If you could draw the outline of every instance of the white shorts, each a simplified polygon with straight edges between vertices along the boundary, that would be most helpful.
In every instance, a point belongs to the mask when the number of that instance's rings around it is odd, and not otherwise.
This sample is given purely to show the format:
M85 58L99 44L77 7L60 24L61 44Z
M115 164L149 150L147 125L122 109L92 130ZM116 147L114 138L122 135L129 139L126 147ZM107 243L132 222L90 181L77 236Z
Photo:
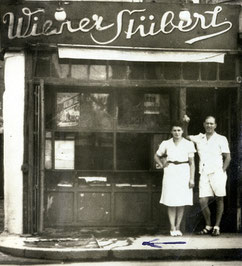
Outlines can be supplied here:
M199 188L199 196L200 198L205 197L211 197L215 196L222 197L226 196L226 188L227 174L222 169L215 172L216 173L207 174L203 173L200 175Z

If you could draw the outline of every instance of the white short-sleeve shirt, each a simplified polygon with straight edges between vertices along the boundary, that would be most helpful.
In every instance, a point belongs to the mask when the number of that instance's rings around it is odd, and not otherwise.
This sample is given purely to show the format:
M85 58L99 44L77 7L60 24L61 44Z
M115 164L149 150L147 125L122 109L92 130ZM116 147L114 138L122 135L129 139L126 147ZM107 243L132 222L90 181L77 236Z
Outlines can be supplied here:
M172 161L182 161L180 162L187 161L189 157L190 158L194 157L194 153L196 152L194 145L191 141L185 140L187 139L182 138L181 142L177 145L176 146L172 138L171 139L164 141L160 144L159 148L156 153L158 156L167 155L167 160Z
M222 154L225 153L230 153L230 151L228 141L226 137L219 134L215 133L208 139L207 140L206 134L201 133L197 135L191 136L190 137L191 140L196 143L197 149L199 155L200 161L200 173L204 170L208 173L212 173L217 170L222 168L223 166L223 158Z

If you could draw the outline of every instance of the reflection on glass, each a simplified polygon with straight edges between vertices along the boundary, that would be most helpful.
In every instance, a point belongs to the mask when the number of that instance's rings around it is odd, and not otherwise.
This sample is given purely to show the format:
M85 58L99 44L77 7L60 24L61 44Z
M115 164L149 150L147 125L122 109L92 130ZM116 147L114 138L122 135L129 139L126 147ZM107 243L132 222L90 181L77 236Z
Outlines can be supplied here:
M113 135L110 133L79 133L76 139L75 146L75 165L77 170L105 170L113 168Z
M112 112L113 106L113 102L112 98L110 94L99 93L81 93L80 96L80 104L81 102L80 111L80 126L81 128L94 129L108 129L112 128L113 122L113 116Z
M113 102L112 98L110 94L102 93L57 93L57 127L69 127L91 129L108 129L112 128L113 124L113 115L112 111L113 107Z
M74 127L79 125L80 108L79 93L57 93L57 126L60 127Z
M169 94L146 93L148 94L127 93L129 94L120 93L118 99L118 106L119 110L118 115L118 126L122 128L133 128L149 130L153 130L162 129L162 126L169 124L170 119L169 106Z
M90 68L90 72L89 76L90 80L106 80L107 76L107 72L106 65L91 65Z
M79 79L86 80L88 79L88 66L86 65L82 65L72 64L71 69L71 77L75 79Z
M148 134L132 133L133 134L124 133L120 133L118 134L117 135L117 169L120 170L148 170L150 166L150 135Z

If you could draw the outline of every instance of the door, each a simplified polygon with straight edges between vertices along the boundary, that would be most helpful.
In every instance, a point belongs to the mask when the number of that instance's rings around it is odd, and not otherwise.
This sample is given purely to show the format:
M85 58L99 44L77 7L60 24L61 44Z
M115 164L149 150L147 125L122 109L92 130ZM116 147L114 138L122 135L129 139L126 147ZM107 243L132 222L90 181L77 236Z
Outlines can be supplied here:
M26 133L26 137L24 161L25 161L22 168L24 179L24 187L25 191L23 200L24 204L24 233L41 233L43 229L43 209L44 187L44 150L45 146L44 139L45 132L44 121L44 83L42 79L37 83L29 82L28 91L26 98L26 106L25 110L26 118L26 125L25 129Z
M237 88L189 88L187 95L187 112L191 119L188 130L190 135L197 134L200 132L204 133L203 123L206 116L213 115L216 119L217 125L216 132L227 137L230 147L232 160L229 168L227 172L228 173L227 190L227 195L224 199L225 207L224 213L221 224L222 230L230 232L236 231L236 213L238 169L238 143L239 139L238 132L238 111ZM198 191L199 175L197 170L196 173L196 179L195 181L196 185L194 191L194 205L188 215L188 220L187 225L189 226L188 230L191 231L196 230L196 227L203 228L204 222L200 209L198 195ZM214 201L211 205L214 220L215 217L215 205ZM196 169L198 169L198 157L196 154Z

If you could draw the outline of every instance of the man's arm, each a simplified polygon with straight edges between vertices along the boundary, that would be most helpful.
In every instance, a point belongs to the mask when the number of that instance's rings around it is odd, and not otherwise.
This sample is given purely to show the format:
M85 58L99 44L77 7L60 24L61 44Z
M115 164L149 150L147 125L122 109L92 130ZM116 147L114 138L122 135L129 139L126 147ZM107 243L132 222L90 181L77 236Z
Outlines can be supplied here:
M227 169L229 165L231 160L231 156L230 153L224 153L222 154L224 158L223 165L223 171L225 172Z

